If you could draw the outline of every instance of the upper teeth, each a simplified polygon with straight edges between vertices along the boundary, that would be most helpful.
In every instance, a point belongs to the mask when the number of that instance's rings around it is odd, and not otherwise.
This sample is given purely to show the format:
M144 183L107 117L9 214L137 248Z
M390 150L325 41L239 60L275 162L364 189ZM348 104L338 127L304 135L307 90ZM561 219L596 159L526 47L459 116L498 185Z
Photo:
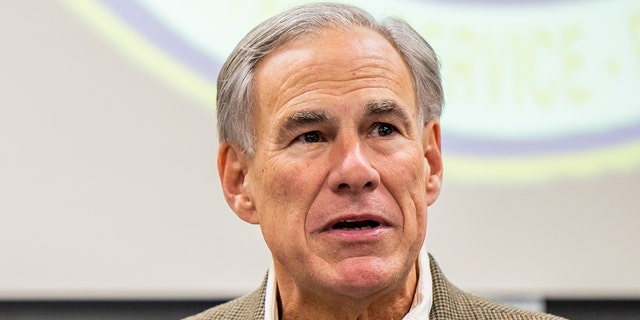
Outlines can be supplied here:
M370 229L373 227L369 226L363 226L361 227L356 227L342 228L340 229L347 230L359 230Z
M380 225L379 223L374 221L368 220L342 220L332 226L333 229L348 230L357 230L372 229Z

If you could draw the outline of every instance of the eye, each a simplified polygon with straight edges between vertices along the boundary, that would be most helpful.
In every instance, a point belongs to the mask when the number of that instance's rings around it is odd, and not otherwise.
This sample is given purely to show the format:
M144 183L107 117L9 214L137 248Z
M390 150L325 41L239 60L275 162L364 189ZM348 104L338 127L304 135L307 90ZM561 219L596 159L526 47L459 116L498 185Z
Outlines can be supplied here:
M310 131L312 132L307 132L297 137L296 140L297 141L305 143L315 143L324 141L324 140L320 132L316 131Z
M392 125L385 123L377 123L374 127L374 129L379 136L388 136L392 134L397 131L396 127Z

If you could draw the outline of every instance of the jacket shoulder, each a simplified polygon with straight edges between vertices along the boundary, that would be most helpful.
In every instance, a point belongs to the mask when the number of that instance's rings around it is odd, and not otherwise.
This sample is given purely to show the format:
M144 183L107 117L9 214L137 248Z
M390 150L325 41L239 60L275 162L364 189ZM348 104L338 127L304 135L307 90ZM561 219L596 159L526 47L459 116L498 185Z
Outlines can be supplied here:
M485 319L502 320L561 320L562 318L548 314L528 311L504 305L500 303L465 292L459 289L447 280L434 259L430 255L430 264L432 276L433 292L433 303L429 319L436 320L454 319L475 320Z
M466 297L467 303L470 303L480 317L479 319L527 320L561 320L563 318L548 314L523 310L508 306L480 297L466 293L462 293L468 297Z
M184 319L182 320L221 320L260 319L264 319L264 305L266 286L266 281L259 289L248 295L232 300L220 305L216 306L197 314Z

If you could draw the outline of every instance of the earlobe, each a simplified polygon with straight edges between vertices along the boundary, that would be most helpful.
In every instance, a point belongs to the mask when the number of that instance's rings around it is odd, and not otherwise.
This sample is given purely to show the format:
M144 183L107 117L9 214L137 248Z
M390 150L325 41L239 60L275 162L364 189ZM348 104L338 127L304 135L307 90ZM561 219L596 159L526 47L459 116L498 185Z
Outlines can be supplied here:
M246 184L247 183L248 161L237 146L226 143L221 143L218 154L218 171L225 199L234 212L244 221L254 224L258 224L259 220L255 208L251 194Z
M424 155L428 168L426 168L428 173L426 177L426 189L428 204L429 205L433 204L438 197L441 187L442 182L443 166L441 152L440 126L438 119L432 119L424 125L422 136L422 141L424 149Z

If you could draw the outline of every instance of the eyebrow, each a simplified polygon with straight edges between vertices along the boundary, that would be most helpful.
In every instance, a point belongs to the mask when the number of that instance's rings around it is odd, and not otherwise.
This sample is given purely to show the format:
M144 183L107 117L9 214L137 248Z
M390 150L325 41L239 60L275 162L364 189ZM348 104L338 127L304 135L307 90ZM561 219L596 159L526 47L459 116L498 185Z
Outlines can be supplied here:
M396 101L390 100L382 100L380 101L369 101L365 106L365 113L367 116L384 115L391 115L396 117L402 121L403 126L408 127L409 125L409 117L403 109L399 105Z
M277 131L279 141L284 141L288 139L291 132L295 132L298 128L314 124L326 122L334 122L329 113L321 110L303 110L294 112L288 115L283 123ZM365 116L375 116L390 115L399 119L405 128L409 126L409 117L396 101L390 100L380 100L378 101L370 101L365 104L364 109Z
M318 111L313 110L309 111L299 111L289 114L283 124L278 131L279 140L281 141L287 139L290 132L294 131L298 128L312 124L315 124L329 121L330 117L328 113L324 111Z

